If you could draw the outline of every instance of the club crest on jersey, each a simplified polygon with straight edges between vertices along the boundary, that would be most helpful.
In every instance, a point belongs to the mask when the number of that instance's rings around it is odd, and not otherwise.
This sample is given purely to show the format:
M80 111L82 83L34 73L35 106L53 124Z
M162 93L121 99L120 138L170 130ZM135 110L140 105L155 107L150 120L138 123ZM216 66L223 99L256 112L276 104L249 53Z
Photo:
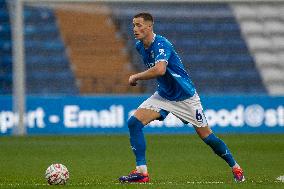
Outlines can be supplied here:
M160 56L161 55L162 55L166 56L165 51L164 49L159 49Z

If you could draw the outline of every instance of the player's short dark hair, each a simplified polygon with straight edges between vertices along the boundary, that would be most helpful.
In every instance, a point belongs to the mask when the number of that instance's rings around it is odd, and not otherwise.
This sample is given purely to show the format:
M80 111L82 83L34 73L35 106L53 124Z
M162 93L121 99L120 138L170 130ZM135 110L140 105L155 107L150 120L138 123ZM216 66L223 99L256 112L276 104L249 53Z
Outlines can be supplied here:
M140 17L144 19L146 21L151 21L153 24L154 22L153 16L149 13L143 12L141 13L139 13L134 16L134 18L140 18Z

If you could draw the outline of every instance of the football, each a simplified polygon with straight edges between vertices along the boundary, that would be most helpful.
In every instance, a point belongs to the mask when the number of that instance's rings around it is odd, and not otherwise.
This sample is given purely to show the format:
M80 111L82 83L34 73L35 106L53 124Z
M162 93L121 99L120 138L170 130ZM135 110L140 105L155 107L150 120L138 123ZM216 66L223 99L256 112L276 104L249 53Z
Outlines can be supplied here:
M66 184L66 183L69 178L69 172L67 168L67 167L62 164L56 163L51 165L47 168L45 173L45 177L47 180L48 184L53 185L62 185Z

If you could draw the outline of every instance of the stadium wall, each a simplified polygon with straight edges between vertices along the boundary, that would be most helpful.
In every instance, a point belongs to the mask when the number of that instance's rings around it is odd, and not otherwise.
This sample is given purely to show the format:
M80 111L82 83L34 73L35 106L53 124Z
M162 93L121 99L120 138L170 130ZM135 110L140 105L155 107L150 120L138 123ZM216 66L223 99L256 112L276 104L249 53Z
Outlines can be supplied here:
M55 96L51 97L31 96L27 97L27 110L25 122L27 127L27 135L48 134L104 134L108 133L115 134L121 134L128 133L127 122L128 117L133 113L133 110L148 96L126 96L121 96ZM207 96L201 98L205 109L205 114L209 124L215 132L220 133L284 133L284 97L252 96L228 96L224 97L216 96ZM149 124L145 129L145 133L160 133L164 134L173 133L193 133L194 131L191 125L185 125L178 119L170 114L164 122L156 121ZM12 100L11 96L1 96L0 99L0 135L11 135L12 129L17 123L17 116L12 111Z

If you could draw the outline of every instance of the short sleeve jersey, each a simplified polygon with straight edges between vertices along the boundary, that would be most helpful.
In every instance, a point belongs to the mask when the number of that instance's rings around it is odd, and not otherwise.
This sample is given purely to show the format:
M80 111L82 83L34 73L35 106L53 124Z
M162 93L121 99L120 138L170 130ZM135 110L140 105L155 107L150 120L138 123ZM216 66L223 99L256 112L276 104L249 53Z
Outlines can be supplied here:
M153 41L149 48L145 49L143 44L140 40L136 44L136 48L139 53L142 57L143 61L147 68L154 67L157 62L163 61L167 62L167 66L166 71L164 75L157 78L158 86L157 92L161 96L166 99L173 101L179 101L184 100L193 96L196 90L193 83L190 78L184 67L180 58L174 49L173 45L164 37L155 34Z

